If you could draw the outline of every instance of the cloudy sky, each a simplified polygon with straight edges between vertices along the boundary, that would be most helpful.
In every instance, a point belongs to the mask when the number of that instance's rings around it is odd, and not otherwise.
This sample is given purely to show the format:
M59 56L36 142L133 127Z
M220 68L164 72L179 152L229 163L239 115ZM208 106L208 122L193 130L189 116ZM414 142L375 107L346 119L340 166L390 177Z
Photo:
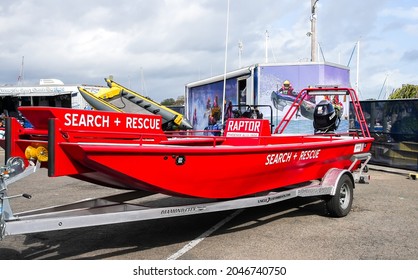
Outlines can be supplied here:
M24 85L35 85L42 78L54 78L62 80L66 84L88 84L105 85L103 78L111 74L116 81L148 96L158 101L183 95L185 84L215 75L223 74L225 59L225 43L228 0L72 0L0 0L0 84L16 84L24 56ZM318 41L321 47L320 59L351 66L351 86L355 86L358 67L360 99L384 97L388 93L406 83L418 84L417 66L418 60L418 2L411 0L320 0L317 4L317 19ZM288 63L310 60L310 38L306 35L310 28L310 0L230 0L227 70L235 70L240 66L238 42L242 42L241 66L265 62L266 30L269 36L269 62ZM357 68L357 41L360 49L359 64Z

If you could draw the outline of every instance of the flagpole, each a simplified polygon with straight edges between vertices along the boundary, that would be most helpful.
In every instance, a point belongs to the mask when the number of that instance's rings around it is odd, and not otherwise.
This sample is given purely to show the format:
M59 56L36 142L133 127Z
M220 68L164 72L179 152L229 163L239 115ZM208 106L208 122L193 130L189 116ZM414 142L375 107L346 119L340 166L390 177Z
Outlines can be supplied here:
M225 106L226 92L226 86L227 66L227 59L228 47L229 27L229 15L230 1L228 0L227 3L227 17L226 30L225 49L225 53L224 72L223 91L222 106L222 111L221 109L222 115L222 127L221 129L223 133L225 119L224 117L225 113L224 110Z

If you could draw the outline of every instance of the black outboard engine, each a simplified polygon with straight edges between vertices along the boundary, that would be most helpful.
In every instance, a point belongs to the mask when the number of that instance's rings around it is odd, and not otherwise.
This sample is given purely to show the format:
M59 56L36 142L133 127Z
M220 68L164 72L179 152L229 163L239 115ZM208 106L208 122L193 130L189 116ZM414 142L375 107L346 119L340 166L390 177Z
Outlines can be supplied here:
M316 106L314 112L314 121L313 126L314 124L315 133L334 133L338 127L340 122L340 118L338 113L335 109L333 105L327 100L321 100Z

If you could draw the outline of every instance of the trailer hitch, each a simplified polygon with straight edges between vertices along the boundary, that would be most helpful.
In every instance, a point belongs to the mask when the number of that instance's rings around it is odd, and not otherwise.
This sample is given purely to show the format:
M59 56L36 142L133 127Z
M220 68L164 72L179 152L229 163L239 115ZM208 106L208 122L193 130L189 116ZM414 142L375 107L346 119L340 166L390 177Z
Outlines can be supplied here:
M22 194L9 196L7 195L8 185L9 185L31 174L36 172L40 167L40 162L38 161L35 163L30 161L28 166L25 168L25 163L23 159L19 157L12 157L7 160L6 165L0 167L0 240L4 237L6 225L6 222L12 219L16 219L11 208L10 203L10 199L18 198L21 197L29 199L31 198L31 195L26 193Z

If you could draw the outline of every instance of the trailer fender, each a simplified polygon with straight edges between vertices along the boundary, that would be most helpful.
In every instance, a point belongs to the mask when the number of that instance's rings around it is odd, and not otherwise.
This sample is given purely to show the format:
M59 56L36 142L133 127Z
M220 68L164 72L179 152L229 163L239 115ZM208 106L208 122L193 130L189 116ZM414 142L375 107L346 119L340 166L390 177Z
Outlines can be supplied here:
M353 188L355 188L354 179L354 178L352 174L349 170L343 169L332 168L325 174L322 180L321 186L327 188L331 188L331 192L330 195L333 196L335 195L337 186L341 178L344 174L347 174L353 184Z

